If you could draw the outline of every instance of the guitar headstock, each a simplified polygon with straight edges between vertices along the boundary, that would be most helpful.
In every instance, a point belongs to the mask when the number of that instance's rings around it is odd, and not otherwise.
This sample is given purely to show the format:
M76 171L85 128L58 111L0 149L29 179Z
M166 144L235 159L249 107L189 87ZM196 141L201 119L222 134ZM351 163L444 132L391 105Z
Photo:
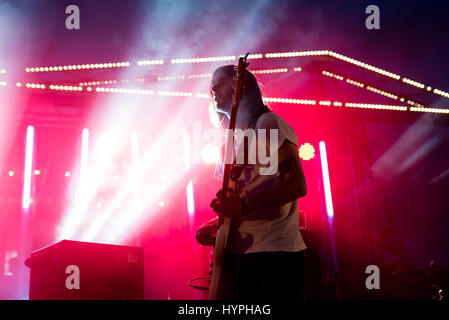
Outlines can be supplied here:
M234 86L234 90L233 99L235 101L239 101L243 94L244 89L245 77L245 73L247 66L248 68L249 63L247 63L247 58L249 54L248 52L245 56L241 56L239 57L239 61L237 67L235 67L236 71L234 76L233 78L235 82ZM233 102L233 106L237 104L238 106L238 102L237 103Z

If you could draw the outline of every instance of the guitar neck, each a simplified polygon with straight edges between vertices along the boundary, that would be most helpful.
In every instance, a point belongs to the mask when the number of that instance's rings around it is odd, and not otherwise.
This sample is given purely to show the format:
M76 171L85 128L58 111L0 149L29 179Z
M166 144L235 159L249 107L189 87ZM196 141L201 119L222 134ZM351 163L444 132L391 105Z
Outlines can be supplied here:
M235 100L235 103L233 103L230 122L229 127L227 144L226 147L225 164L222 184L223 196L226 197L228 196L228 192L231 172L233 163L234 155L234 131L235 131L237 111L239 106L239 102Z

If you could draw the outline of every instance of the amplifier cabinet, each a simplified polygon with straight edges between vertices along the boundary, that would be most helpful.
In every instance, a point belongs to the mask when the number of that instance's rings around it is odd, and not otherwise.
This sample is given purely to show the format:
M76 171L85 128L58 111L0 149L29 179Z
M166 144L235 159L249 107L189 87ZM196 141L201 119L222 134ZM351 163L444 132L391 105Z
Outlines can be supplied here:
M30 285L29 296L30 300L100 300L113 299L117 300L126 299L140 300L144 298L144 259L143 248L139 247L114 245L66 240L63 240L54 244L32 252L26 264L31 268L30 275Z

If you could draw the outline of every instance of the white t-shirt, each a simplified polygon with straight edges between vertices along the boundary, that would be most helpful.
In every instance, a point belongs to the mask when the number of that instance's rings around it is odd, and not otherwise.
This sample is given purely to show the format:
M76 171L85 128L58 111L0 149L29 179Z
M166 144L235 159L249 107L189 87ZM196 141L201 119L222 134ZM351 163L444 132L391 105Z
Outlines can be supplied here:
M298 200L297 200L284 204L275 215L273 219L249 220L243 221L241 225L231 230L228 240L228 247L231 252L238 253L270 252L277 251L297 252L307 248L299 231ZM251 198L269 189L275 185L280 177L280 173L277 169L271 174L261 174L260 169L266 169L269 165L261 165L257 160L255 164L245 166L237 181L241 188L237 188L240 198ZM277 129L278 140L277 147L282 146L283 142L287 140L297 145L297 138L293 129L279 116L272 112L268 112L261 115L257 121L255 128L256 138L260 128L265 130L268 138L270 135L270 129ZM257 143L256 139L252 139L248 144L248 150L251 150L253 143Z

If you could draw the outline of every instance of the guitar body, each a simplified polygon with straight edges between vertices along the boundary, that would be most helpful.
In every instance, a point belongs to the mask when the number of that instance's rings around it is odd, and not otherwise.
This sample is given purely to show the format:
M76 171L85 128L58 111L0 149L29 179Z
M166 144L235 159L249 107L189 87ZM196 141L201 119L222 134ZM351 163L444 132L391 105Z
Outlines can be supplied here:
M222 281L224 263L228 237L231 228L232 218L228 217L220 217L214 248L214 258L211 282L208 299L212 300L216 300L219 295L220 285ZM241 96L242 96L244 84L244 76L247 65L246 61L248 53L244 57L240 57L236 72L233 98L231 107L229 127L229 132L226 150L226 154L225 159L233 159L229 155L233 154L234 144L234 137L233 133L235 128L237 113ZM230 175L232 167L232 163L225 163L222 189L222 194L225 199L228 195L230 180Z

